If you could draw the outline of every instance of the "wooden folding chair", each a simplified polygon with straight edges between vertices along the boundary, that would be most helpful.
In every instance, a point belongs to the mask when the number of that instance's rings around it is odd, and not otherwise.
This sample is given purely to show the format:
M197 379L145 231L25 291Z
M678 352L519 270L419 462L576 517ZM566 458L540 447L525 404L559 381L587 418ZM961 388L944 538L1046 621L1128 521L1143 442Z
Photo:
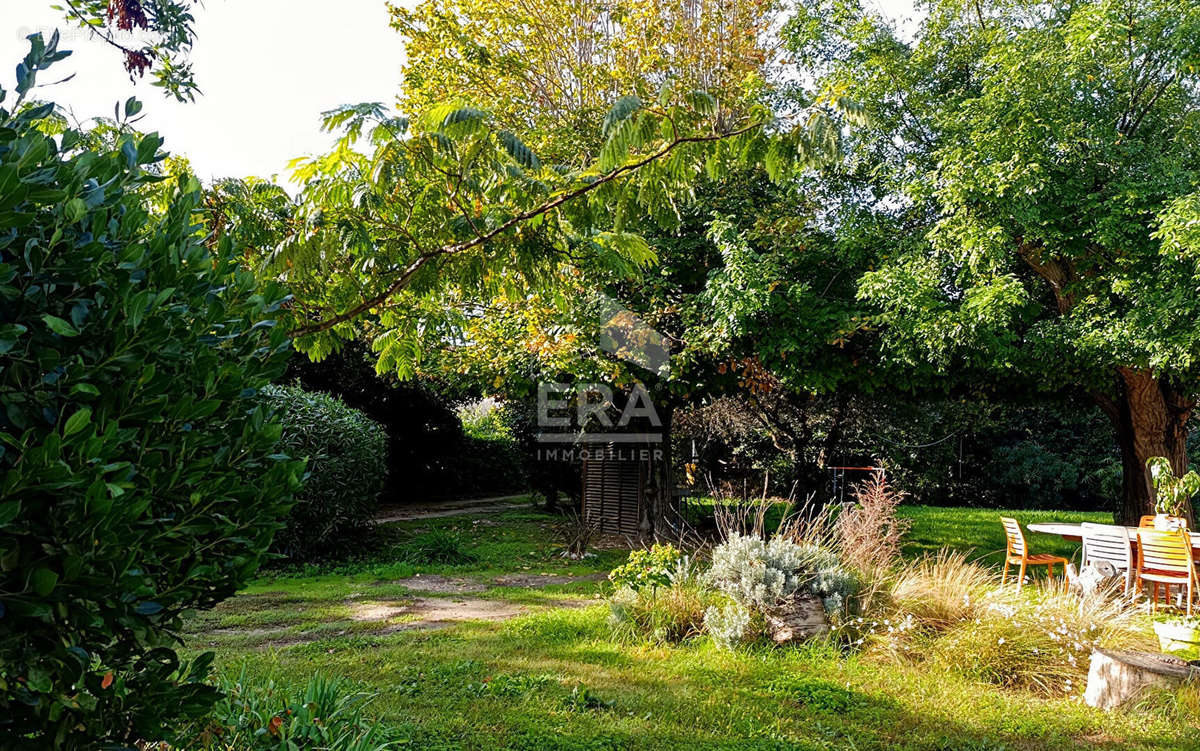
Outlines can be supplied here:
M1164 585L1169 603L1171 586L1185 587L1187 616L1191 616L1193 596L1200 590L1200 583L1192 556L1192 551L1189 534L1186 530L1167 531L1139 528L1137 533L1138 539L1137 566L1137 586L1139 591L1144 592L1144 584L1147 580L1153 584L1151 603L1152 612L1156 612L1160 585Z
M1093 565L1102 561L1110 564L1123 575L1124 581L1123 592L1128 595L1133 590L1136 567L1131 542L1125 527L1090 523L1082 523L1082 551L1081 566Z
M1005 529L1007 541L1006 556L1002 578L1002 586L1007 580L1009 565L1019 565L1018 592L1022 587L1027 565L1046 565L1049 579L1053 582L1053 566L1061 563L1065 576L1067 559L1062 557L1050 554L1029 554L1027 546L1019 523L1014 519L1006 517L999 517Z

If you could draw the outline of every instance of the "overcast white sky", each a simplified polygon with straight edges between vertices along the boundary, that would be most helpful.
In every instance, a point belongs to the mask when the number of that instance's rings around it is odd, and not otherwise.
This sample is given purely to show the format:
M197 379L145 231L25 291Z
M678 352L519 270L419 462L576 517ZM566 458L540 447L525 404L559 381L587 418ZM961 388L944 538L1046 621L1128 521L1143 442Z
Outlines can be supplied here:
M400 38L389 26L384 0L206 0L196 11L197 42L191 58L202 93L194 104L178 104L144 81L135 85L124 72L121 57L112 49L67 25L50 0L0 0L0 83L12 90L14 66L28 50L24 37L38 30L62 29L65 48L74 50L73 56L55 66L49 81L74 73L74 80L41 92L42 97L70 107L79 119L112 113L114 103L135 94L147 105L139 129L159 131L171 152L188 156L200 177L284 175L291 158L323 150L330 137L319 132L319 114L340 104L367 101L392 102L398 90L404 54ZM878 4L893 18L912 16L912 0L878 0Z

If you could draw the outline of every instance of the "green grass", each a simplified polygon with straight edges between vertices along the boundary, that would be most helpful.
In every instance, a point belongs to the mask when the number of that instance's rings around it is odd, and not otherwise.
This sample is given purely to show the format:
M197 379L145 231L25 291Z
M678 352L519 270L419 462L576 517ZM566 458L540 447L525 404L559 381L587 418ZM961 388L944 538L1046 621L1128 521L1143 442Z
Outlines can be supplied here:
M378 695L370 710L420 749L947 749L1200 748L1196 729L1158 712L1102 713L1070 697L1049 699L971 682L952 673L880 662L823 645L722 652L705 637L680 646L621 644L611 638L604 605L587 603L604 585L593 579L536 589L493 585L494 577L513 574L596 575L624 560L622 551L607 551L579 563L558 558L550 516L524 512L499 515L482 524L468 517L397 524L356 561L275 572L255 582L246 592L192 622L188 642L195 649L216 646L219 668L228 673L242 669L300 689L314 672L344 678ZM381 632L378 624L353 620L353 608L365 601L402 601L416 595L395 581L418 573L463 578L489 588L463 596L521 603L532 613L505 622L468 622L437 630ZM947 546L974 551L988 560L1004 546L996 511L912 507L903 510L914 523L905 554L916 556ZM408 541L434 527L456 533L476 561L459 567L394 562ZM1072 553L1075 545L1041 535L1029 535L1035 551ZM1045 512L1014 512L1018 520L1101 518L1096 515ZM283 629L288 638L263 637L263 629ZM584 606L571 609L556 607L565 599Z
M1053 511L1043 510L1008 510L903 506L900 510L902 516L911 520L912 524L903 548L904 555L911 557L934 553L943 548L970 552L969 556L997 566L1003 563L1005 548L1005 535L999 520L1000 515L1014 518L1024 527L1031 523L1054 521L1076 523L1087 521L1112 524L1112 515L1106 512ZM1026 531L1026 540L1032 552L1058 554L1078 562L1079 543L1064 540L1057 536Z

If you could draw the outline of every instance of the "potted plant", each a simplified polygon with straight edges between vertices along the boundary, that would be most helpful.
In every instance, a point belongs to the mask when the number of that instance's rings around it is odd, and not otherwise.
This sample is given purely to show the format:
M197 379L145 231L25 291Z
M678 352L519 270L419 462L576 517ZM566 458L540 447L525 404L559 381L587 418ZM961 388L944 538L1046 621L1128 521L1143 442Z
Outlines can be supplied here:
M1191 470L1181 477L1176 476L1169 460L1164 457L1151 457L1146 464L1151 477L1156 496L1155 508L1156 512L1155 527L1159 529L1174 529L1180 527L1179 519L1185 516L1189 499L1200 492L1200 475Z
M1195 616L1189 617L1180 616L1153 623L1153 626L1163 652L1169 653L1186 660L1200 660L1200 617Z

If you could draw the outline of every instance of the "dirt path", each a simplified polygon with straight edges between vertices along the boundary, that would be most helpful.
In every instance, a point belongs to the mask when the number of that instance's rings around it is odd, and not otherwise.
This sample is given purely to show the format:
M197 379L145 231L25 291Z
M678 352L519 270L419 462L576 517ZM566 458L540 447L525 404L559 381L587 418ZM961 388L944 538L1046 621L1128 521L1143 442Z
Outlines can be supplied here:
M419 574L409 578L390 581L386 583L399 585L413 591L438 594L461 594L481 592L493 586L538 589L550 586L569 584L577 582L590 582L601 581L607 578L607 574L601 573L575 576L541 573L537 574L508 574L495 577L489 581L463 577L449 577L436 574Z
M396 580L375 582L379 585L399 585L413 594L371 596L370 590L355 592L341 602L340 614L327 616L320 624L311 623L302 628L283 623L258 627L223 627L201 630L196 633L198 638L249 639L254 647L285 647L353 634L366 636L387 634L405 631L439 629L470 621L497 622L532 613L562 608L573 609L595 604L596 600L567 595L534 603L524 603L477 595L494 587L516 587L536 589L579 582L600 581L607 576L602 573L575 576L544 573L508 574L485 579L427 574ZM279 603L274 599L255 604L251 612L273 608Z
M498 512L531 507L527 494L512 495L473 499L462 499L433 504L409 505L392 505L381 508L375 519L375 523L384 523Z
M419 597L402 601L362 602L356 604L351 615L353 621L380 623L380 628L373 633L388 633L407 630L440 628L467 621L503 621L522 615L547 609L583 607L593 603L587 600L560 600L549 603L548 607L524 605L501 600L474 598ZM387 623L395 619L405 617L410 619L400 623Z

